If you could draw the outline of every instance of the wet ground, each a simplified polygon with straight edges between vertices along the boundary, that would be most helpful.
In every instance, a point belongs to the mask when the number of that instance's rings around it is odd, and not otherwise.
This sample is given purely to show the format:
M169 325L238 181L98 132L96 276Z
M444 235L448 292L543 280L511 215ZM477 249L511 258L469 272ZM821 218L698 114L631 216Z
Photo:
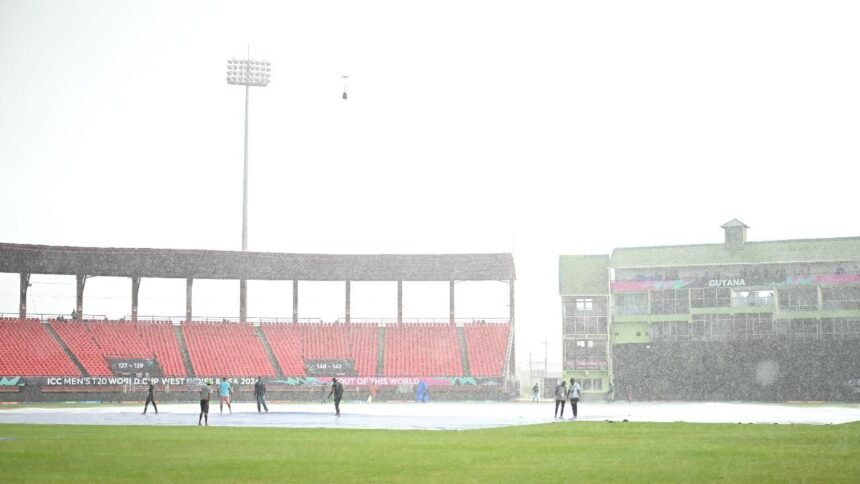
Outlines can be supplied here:
M209 422L212 426L305 428L333 428L419 430L462 430L548 423L560 421L553 417L554 404L548 401L537 403L515 402L479 402L383 403L347 402L341 404L342 417L335 417L333 403L319 404L270 403L268 413L258 413L252 403L234 403L232 415L226 409L220 415L217 402L210 409ZM784 424L836 424L860 421L860 405L740 403L704 402L690 403L618 402L613 404L584 402L579 405L577 421L682 422ZM102 405L86 407L65 406L40 408L29 406L0 409L0 423L107 425L197 425L200 404L159 404L159 414L155 414L151 407L146 415L141 415L143 406L117 405ZM566 420L572 416L569 405L563 414Z

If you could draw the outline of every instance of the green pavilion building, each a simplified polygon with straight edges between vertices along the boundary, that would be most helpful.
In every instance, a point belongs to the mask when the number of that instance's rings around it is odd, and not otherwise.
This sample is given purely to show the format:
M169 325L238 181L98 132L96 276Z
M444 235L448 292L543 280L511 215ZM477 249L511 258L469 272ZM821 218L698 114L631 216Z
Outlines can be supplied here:
M724 224L724 243L615 249L611 255L562 255L559 261L559 288L563 312L563 375L581 380L584 393L605 394L613 381L616 398L679 400L827 400L860 401L860 237L752 242L746 240L747 226L736 219Z

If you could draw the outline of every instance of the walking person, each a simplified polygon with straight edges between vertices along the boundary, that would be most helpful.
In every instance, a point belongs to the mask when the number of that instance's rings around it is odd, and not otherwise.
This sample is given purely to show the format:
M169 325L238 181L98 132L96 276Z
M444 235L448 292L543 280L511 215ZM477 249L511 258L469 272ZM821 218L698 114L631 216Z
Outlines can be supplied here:
M608 403L612 404L614 401L614 385L612 381L610 381L608 385L607 400Z
M368 398L367 403L372 403L376 396L377 391L377 387L375 383L371 383L371 384L369 388L369 394Z
M538 396L539 394L539 386L536 382L532 388L532 401L534 402L538 402L539 400Z
M568 396L570 401L571 408L573 415L572 420L576 420L577 416L577 404L580 396L581 388L578 382L575 382L574 378L570 378L570 387L568 392Z
M566 384L564 380L562 380L561 383L556 386L555 391L555 418L563 418L563 415L565 404L567 397L567 391ZM561 408L561 412L559 415L559 406Z
M231 399L233 392L231 385L227 378L221 378L221 381L219 385L219 390L220 412L223 416L223 408L225 401L226 403L230 414L232 414Z
M332 387L327 399L331 398L334 394L334 403L336 412L336 416L339 417L340 415L339 405L344 391L343 386L336 378L332 378Z
M267 407L265 399L266 387L262 381L261 377L258 377L255 383L254 388L254 395L256 400L258 412L259 414L261 411L261 404L263 409L267 412L269 411Z
M199 391L200 401L200 405L201 411L198 420L198 426L202 425L202 422L205 417L205 426L208 426L208 421L209 405L211 397L212 392L211 381L207 381L206 384L201 387Z
M156 414L158 414L158 411L155 399L154 398L154 386L151 380L148 383L148 391L144 409L143 414L146 415L148 406L150 403L152 404Z

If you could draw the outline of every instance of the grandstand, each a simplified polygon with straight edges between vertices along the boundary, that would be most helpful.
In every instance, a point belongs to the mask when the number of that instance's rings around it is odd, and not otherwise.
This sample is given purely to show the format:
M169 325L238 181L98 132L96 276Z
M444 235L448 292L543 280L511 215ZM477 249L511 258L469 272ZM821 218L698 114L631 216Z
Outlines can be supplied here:
M0 339L0 376L80 376L80 373L72 361L64 352L60 344L50 335L48 331L38 320L30 319L19 320L2 318L0 322L0 326L3 330Z
M419 324L395 325L386 329L385 340L385 358L384 375L393 377L400 376L430 376L445 375L458 376L463 374L461 353L458 349L458 342L455 328L448 325L430 324Z
M106 249L0 244L0 272L19 272L21 280L20 318L0 320L0 377L19 386L2 394L18 392L17 399L89 397L122 400L124 392L140 378L162 378L159 384L186 387L198 379L224 377L236 379L241 394L257 375L266 378L273 396L304 398L333 376L345 377L353 390L377 383L383 395L409 395L408 384L417 384L419 379L450 387L446 392L438 387L435 396L505 398L513 368L513 318L495 318L490 324L480 320L457 320L454 313L454 282L461 280L508 280L513 302L513 264L508 254L385 256L335 256L137 249ZM247 321L241 306L239 320L202 321L193 319L191 300L193 278L293 280L293 321ZM30 274L77 274L76 320L27 318L26 295ZM83 319L83 294L86 278L95 275L132 278L132 311L129 320ZM184 318L148 322L137 314L137 292L142 277L184 278L187 282L187 310ZM298 322L299 280L340 280L346 281L346 319L335 322ZM435 323L404 321L402 317L402 281L446 281L451 285L450 320ZM349 295L351 280L383 281L398 281L397 321L350 322ZM335 373L319 372L328 365Z
M477 324L464 326L465 339L467 344L467 348L470 371L473 376L494 376L503 373L504 359L498 357L505 354L509 336L510 328L509 324L493 323L481 323Z
M186 373L172 326L169 322L134 323L117 321L63 321L51 320L49 325L59 336L72 353L81 363L89 375L98 376L110 376L114 374L109 365L109 358L152 358L158 362L163 376L184 376Z
M0 375L34 387L26 399L54 399L63 394L66 399L79 395L100 392L100 398L121 400L133 396L117 393L133 381L109 379L118 375L110 363L141 359L154 362L157 373L141 370L129 373L136 378L163 377L177 382L192 381L194 377L211 378L230 377L248 387L257 375L266 378L272 390L283 397L304 399L316 390L299 385L289 388L279 385L291 381L318 385L327 379L317 380L308 369L309 362L328 361L348 361L354 364L355 388L378 382L382 388L422 377L444 382L449 379L493 382L493 390L451 388L434 393L454 398L482 397L498 398L509 347L510 323L464 323L460 326L437 323L407 323L386 325L373 323L285 323L265 322L258 324L193 321L180 323L158 322L26 320L7 319L0 321L5 335L0 341ZM24 387L0 388L4 398L8 396Z
M377 340L378 326L374 324L329 324L304 324L299 326L302 345L299 352L304 362L314 359L327 360L334 360L345 359L354 361L355 370L358 375L377 375Z
M714 400L860 400L860 288L860 237L843 238L747 242L747 226L736 219L724 224L725 243L615 249L611 256L599 255L560 256L559 274L563 314L564 377L582 379L585 393L604 393L610 381L614 379L616 394L637 399Z
M80 321L49 321L5 319L0 321L6 336L1 341L2 375L35 376L112 376L109 358L150 358L156 361L165 376L185 377L193 375L185 369L181 354L186 351L196 375L209 377L304 376L306 362L312 360L355 360L356 375L364 377L400 376L457 377L469 376L500 377L503 369L510 325L506 323L463 323L467 346L462 347L457 336L458 327L436 323L410 323L386 325L363 323L261 323L259 334L251 323L184 322L178 325L188 346L182 347L175 335L173 324L168 322ZM384 362L379 372L377 342L384 331ZM465 354L473 371L465 373L461 363ZM81 373L64 350L83 366ZM268 358L266 345L272 348L273 359ZM50 336L51 329L59 336L59 342Z
M268 359L262 343L257 337L251 325L244 323L219 323L189 322L182 326L192 366L197 374L207 376L254 377L259 376L272 377L277 375Z

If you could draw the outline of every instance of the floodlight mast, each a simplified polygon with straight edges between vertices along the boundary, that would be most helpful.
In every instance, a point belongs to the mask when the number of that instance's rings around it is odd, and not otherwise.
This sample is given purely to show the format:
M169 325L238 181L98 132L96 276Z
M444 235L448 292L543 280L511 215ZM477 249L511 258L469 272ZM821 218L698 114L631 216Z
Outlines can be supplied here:
M245 108L244 141L243 190L242 251L247 251L248 216L248 130L249 108L249 92L251 86L265 87L269 84L271 75L271 64L267 61L251 59L249 55L247 59L228 59L226 77L228 84L245 86ZM240 320L244 323L246 319L247 297L247 281L243 279L240 282Z

